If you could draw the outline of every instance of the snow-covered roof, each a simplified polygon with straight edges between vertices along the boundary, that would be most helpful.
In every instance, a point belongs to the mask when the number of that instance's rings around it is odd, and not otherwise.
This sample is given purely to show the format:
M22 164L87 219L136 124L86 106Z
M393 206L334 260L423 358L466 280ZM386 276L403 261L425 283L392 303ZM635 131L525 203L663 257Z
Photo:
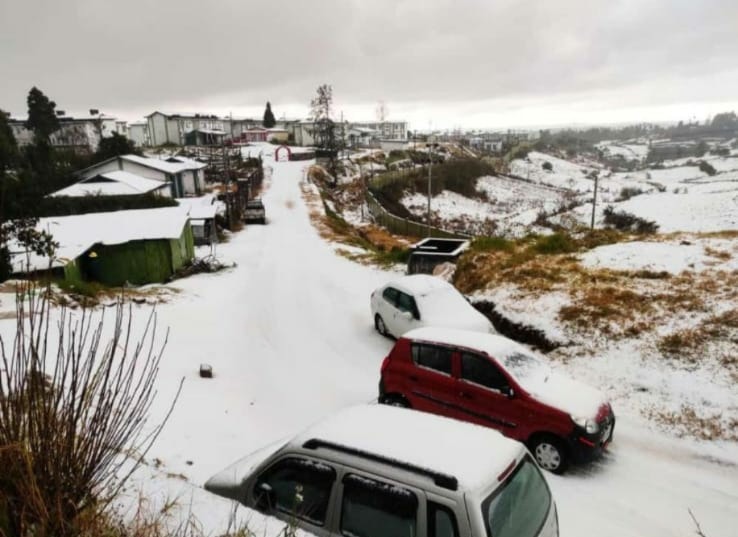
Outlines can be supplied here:
M218 207L215 196L210 194L199 197L187 198L180 198L176 199L180 206L187 211L191 219L195 219L199 220L204 219L211 219L215 217Z
M502 336L481 332L448 328L432 327L425 327L409 331L402 336L411 339L457 346L482 351L495 358L502 358L516 352L530 352L515 342Z
M50 266L60 267L77 258L95 244L115 245L137 240L174 239L180 237L189 217L186 210L179 207L160 208L97 213L69 216L41 218L35 228L50 233L59 246ZM49 258L32 254L27 258L26 253L11 245L13 272L24 272L28 270L41 270L49 268Z
M134 163L171 174L179 173L186 170L195 169L200 169L206 165L192 160L190 159L185 159L189 162L170 162L164 159L149 158L131 154L122 156L120 158L126 161ZM183 157L175 157L179 159Z
M177 155L169 157L166 161L174 163L179 163L187 165L189 167L186 169L202 169L208 166L206 164L197 160L186 157Z
M81 197L95 195L107 196L120 195L131 195L142 194L155 191L159 189L168 187L168 183L161 181L147 178L125 171L114 171L105 173L85 179L51 194L52 197L66 196L75 197Z
M393 281L389 284L414 295L420 295L428 293L435 290L453 288L451 284L437 277L423 274L416 274L412 275L404 276Z
M381 405L364 405L346 409L304 431L290 443L294 446L301 446L309 440L316 439L352 448L454 477L458 480L459 489L476 490L496 480L498 475L522 454L523 446L492 429L417 411Z

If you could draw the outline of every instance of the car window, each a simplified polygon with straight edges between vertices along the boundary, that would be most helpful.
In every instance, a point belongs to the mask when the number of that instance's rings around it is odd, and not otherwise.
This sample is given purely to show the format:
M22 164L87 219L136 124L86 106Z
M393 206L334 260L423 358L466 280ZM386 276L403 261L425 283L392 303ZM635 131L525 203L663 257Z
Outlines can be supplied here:
M350 474L343 479L344 488L340 527L341 533L348 537L412 537L416 536L418 501L416 495L410 490L390 484Z
M482 502L482 510L486 531L488 537L534 537L538 536L548 516L552 501L549 489L540 471L530 457L526 457L500 488Z
M288 458L280 461L266 471L256 482L254 493L258 507L268 510L276 509L283 512L288 513L317 525L324 525L331 490L336 477L336 473L332 466L302 458ZM264 487L271 491L271 498L263 491Z
M428 537L458 537L458 529L455 515L448 507L437 504L433 502L428 502Z
M499 390L508 386L507 380L497 367L486 357L471 353L463 352L461 358L461 379L492 389Z
M424 344L413 343L411 349L413 361L416 365L429 368L447 375L452 375L452 352L449 348Z
M411 296L407 294L402 292L398 292L397 303L397 308L404 312L412 313L414 317L418 318L417 309L415 299Z
M383 292L383 298L387 301L394 306L396 305L398 292L397 290L391 287L387 287Z

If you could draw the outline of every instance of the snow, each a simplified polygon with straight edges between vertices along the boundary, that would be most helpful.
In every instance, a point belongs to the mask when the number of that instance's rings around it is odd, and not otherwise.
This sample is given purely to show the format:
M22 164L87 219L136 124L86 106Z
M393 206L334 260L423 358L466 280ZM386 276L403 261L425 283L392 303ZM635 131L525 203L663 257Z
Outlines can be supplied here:
M711 240L694 240L685 244L678 242L652 242L636 241L602 246L589 251L582 255L580 259L582 265L589 268L608 268L616 270L649 270L655 272L667 272L673 274L678 274L684 271L723 270L729 271L738 270L738 254L732 256L726 261L720 260L709 254L706 248L716 251L734 254L731 241Z
M199 197L187 198L177 198L176 200L180 206L186 209L191 219L201 220L214 218L220 206L217 202L216 197L211 194L210 194Z
M192 497L192 513L200 519L206 535L223 535L232 504L201 489L203 483L226 465L259 448L293 436L309 425L342 409L376 399L380 365L394 342L375 334L366 304L371 291L392 278L389 273L351 262L335 253L311 226L298 184L309 161L274 163L265 153L266 165L274 167L273 181L263 200L271 208L268 226L250 226L217 248L224 261L237 263L236 269L214 274L200 274L172 284L180 292L156 308L160 330L170 329L157 387L158 397L152 412L153 423L164 414L181 379L185 379L183 392L168 423L146 460L162 460L162 469L141 468L130 488L139 488L153 506L163 505L162 497L180 497L186 511ZM709 537L734 537L738 510L738 445L734 442L708 442L687 439L657 431L638 414L639 406L669 396L678 399L687 387L695 402L707 397L718 411L721 405L735 405L735 384L726 382L724 387L686 372L674 373L661 362L646 364L636 349L608 341L607 352L586 351L560 365L563 372L605 392L619 420L608 455L596 463L574 469L565 476L546 475L557 503L562 537L585 537L595 532L603 537L668 537L691 534L695 529L687 510L691 508ZM238 514L248 520L257 535L276 537L284 524L241 507ZM535 320L538 312L547 312L547 300L514 310ZM0 319L0 332L6 341L12 341L15 319ZM213 366L214 379L201 379L196 372L203 361ZM555 330L554 316L541 313L537 325ZM456 447L465 443L466 436L447 441L452 464ZM651 391L641 393L632 382L634 375ZM377 430L365 429L377 436L385 436L381 424ZM14 297L4 293L0 298L4 305ZM187 481L168 477L164 473L183 475ZM149 310L135 305L134 311L143 315ZM136 330L144 322L136 318Z
M207 164L181 157L169 157L179 160L179 162L170 162L166 159L162 159L143 157L136 155L130 154L119 157L124 160L171 174L176 174L186 170L193 170L205 168Z
M458 481L459 489L473 491L489 485L511 462L521 457L521 445L488 428L411 410L381 405L363 405L346 409L315 425L304 432L293 441L293 446L299 446L311 439L318 439L345 446L455 477Z
M113 171L96 176L92 178L86 179L55 192L49 195L55 197L63 196L78 197L100 195L104 196L144 194L165 187L167 183L153 179L145 178L129 172L123 171ZM96 177L101 177L109 181L95 181Z
M624 142L603 141L595 145L608 157L614 157L621 156L627 160L644 161L648 154L649 149L647 144L623 143Z
M180 237L188 219L187 212L179 207L164 208L96 213L71 216L40 218L36 226L36 230L48 232L59 245L55 253L55 257L50 266L54 267L63 266L83 253L95 244L116 245L136 240L153 239L175 239ZM11 247L13 255L13 271L18 272L48 269L50 261L48 257L25 253Z
M738 184L725 191L711 192L677 193L669 192L639 195L628 200L612 204L616 211L624 211L655 222L659 225L659 231L663 233L674 232L708 232L738 229ZM575 208L574 213L582 223L588 223L591 216L591 205ZM603 225L602 212L607 204L598 204L596 220L599 226Z
M423 295L437 291L454 290L453 286L441 279L433 276L422 274L404 276L393 281L389 284L408 293L415 295Z

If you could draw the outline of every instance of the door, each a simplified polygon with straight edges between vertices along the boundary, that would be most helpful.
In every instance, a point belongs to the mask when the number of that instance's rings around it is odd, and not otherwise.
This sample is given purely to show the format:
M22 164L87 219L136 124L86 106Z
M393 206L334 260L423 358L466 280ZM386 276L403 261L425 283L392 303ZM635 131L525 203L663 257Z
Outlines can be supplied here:
M336 470L327 464L300 457L288 457L279 460L258 477L252 491L253 507L263 512L288 521L297 519L300 526L317 535L327 535L326 524L328 519L330 502L336 479Z
M342 497L340 515L338 522L338 535L368 537L414 537L421 534L419 530L419 522L422 511L418 492L399 484L389 482L364 475L350 473L345 475L342 481Z
M411 354L413 365L407 374L408 397L413 408L450 417L457 417L454 409L456 396L457 384L452 371L453 350L443 346L424 343L411 343Z
M518 407L518 399L507 395L511 389L510 382L500 368L486 355L463 351L460 354L460 367L458 385L459 404L466 420L497 429L509 436L514 437L519 424L521 411Z
M404 292L398 291L396 306L394 314L394 322L397 332L392 332L398 337L411 330L420 326L418 322L419 318L419 312L414 298L410 295Z

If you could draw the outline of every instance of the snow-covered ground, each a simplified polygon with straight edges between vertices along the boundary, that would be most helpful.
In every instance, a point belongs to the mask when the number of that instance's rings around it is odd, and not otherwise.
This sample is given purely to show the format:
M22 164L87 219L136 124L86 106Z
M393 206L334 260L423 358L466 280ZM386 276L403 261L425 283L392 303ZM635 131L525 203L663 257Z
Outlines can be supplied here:
M606 157L622 157L626 160L632 160L640 162L644 161L648 153L649 149L647 143L642 143L610 141L604 141L596 144L596 147L600 149Z
M230 505L200 488L207 478L247 453L295 433L336 410L376 398L380 363L393 343L374 333L369 312L369 293L395 275L357 264L338 256L311 226L298 184L309 161L273 163L265 151L265 161L274 168L270 187L263 195L269 222L267 226L250 226L217 249L220 257L238 264L229 272L194 276L172 285L182 292L157 308L159 325L171 329L158 384L159 398L153 415L162 416L182 377L185 381L182 395L164 432L146 459L162 461L159 469L144 468L134 481L154 503L158 494L176 495L202 522L206 531L216 536L227 526ZM547 475L557 501L562 536L575 537L592 535L668 537L693 534L694 528L687 510L692 509L707 536L733 537L738 516L738 446L734 443L696 442L656 433L627 407L614 409L619 419L610 453L600 462L579 468L562 477ZM610 395L617 388L605 382L605 375L589 375L586 356L567 366L567 373L592 381ZM262 536L263 518L249 510L240 510ZM201 362L213 365L214 379L199 379L197 372ZM13 332L13 320L0 320L0 331L6 338ZM597 361L601 368L618 368L616 355ZM280 526L272 521L265 535L274 535ZM382 430L365 430L366 435L383 435ZM3 303L12 298L2 295Z
M489 233L511 235L522 235L531 227L541 211L552 212L567 201L567 193L561 189L500 176L485 176L477 179L476 190L487 199L471 199L454 192L446 190L432 198L431 209L437 220L445 222L445 227L458 227L460 231ZM423 217L427 214L427 196L417 193L407 194L401 199L401 203L413 214ZM484 223L493 223L494 228L484 229Z

